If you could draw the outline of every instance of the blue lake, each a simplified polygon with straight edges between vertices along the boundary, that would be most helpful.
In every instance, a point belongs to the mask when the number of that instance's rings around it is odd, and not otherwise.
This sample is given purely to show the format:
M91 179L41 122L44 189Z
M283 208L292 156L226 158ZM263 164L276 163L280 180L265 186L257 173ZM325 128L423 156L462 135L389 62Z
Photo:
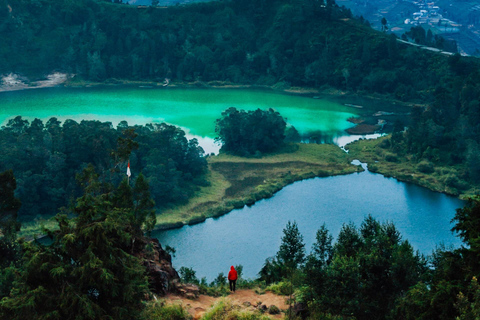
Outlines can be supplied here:
M454 215L456 209L463 206L464 202L456 198L442 194L366 171L349 175L306 180L287 186L270 199L263 200L250 207L239 209L217 219L208 219L203 223L178 229L157 232L153 235L158 238L163 245L169 245L175 248L177 252L173 262L177 271L181 266L192 267L200 278L205 276L210 282L221 272L227 273L230 265L244 265L244 275L248 278L255 278L267 258L275 255L278 250L286 223L295 220L304 238L308 253L315 239L315 234L324 222L335 239L344 223L352 222L359 226L366 216L370 214L381 222L389 221L394 223L404 239L408 239L415 249L427 255L440 243L450 246L459 246L461 241L449 231L453 226L450 222Z

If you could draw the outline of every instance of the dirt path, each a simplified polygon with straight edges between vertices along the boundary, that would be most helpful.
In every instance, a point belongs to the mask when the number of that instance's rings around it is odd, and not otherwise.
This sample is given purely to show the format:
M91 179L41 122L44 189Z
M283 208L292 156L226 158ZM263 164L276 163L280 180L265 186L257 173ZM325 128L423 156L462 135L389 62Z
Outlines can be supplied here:
M286 303L286 297L276 295L270 292L266 292L265 294L257 294L254 290L248 289L241 289L243 290L238 290L233 294L229 295L227 299L231 300L234 305L238 305L248 310L254 310L254 306L261 302L261 304L269 307L273 305L277 306L280 310L287 310L288 306ZM183 306L195 319L199 319L217 300L222 299L219 297L217 298L204 295L200 295L198 299L192 300L176 295L171 294L166 297L167 303L178 304ZM284 314L282 313L278 315L268 315L273 319L284 319Z

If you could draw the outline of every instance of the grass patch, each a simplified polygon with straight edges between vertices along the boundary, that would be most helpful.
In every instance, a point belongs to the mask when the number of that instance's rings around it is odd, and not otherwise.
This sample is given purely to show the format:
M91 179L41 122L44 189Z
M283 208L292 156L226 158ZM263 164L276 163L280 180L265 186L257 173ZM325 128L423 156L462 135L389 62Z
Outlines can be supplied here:
M411 155L393 154L389 149L381 148L390 137L390 135L373 140L359 140L347 145L351 159L357 159L368 164L368 169L372 172L379 173L387 177L393 177L401 181L413 183L429 189L433 191L440 192L456 196L461 199L465 199L473 196L480 191L480 185L471 184L463 178L467 176L467 169L465 165L448 166L423 160L419 162L412 159Z
M209 169L207 179L211 185L202 188L187 204L168 209L157 215L157 228L164 229L171 227L177 227L183 224L199 223L210 217L217 217L229 212L234 209L241 208L245 205L250 205L261 199L268 198L287 185L303 179L353 173L362 169L350 164L350 157L337 146L324 144L320 145L314 144L289 144L280 152L265 155L259 158L247 158L224 154L208 157Z
M205 315L200 319L205 320L216 320L225 319L248 320L268 320L270 319L267 315L263 315L258 311L249 311L241 310L240 306L233 305L232 302L226 299L221 299L217 301L213 307L205 313Z
M144 320L187 320L192 319L188 312L179 305L167 305L162 301L156 301L154 302L149 302L141 314L139 319Z

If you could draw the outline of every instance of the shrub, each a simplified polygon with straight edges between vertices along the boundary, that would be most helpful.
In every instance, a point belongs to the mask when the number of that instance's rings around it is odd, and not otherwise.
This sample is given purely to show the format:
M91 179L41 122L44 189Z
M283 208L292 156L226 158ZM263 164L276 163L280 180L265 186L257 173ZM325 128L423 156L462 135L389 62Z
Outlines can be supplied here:
M417 168L420 172L428 174L428 173L432 173L435 171L434 167L432 163L428 161L421 161L417 166Z
M192 318L187 311L183 309L181 305L165 305L165 303L160 301L148 304L142 313L140 319L149 320L188 320Z
M226 319L233 320L270 320L269 316L263 316L257 312L245 311L240 311L238 306L234 306L230 300L222 299L217 301L215 305L209 310L205 314L201 320L222 320Z
M377 172L378 172L378 166L374 164L368 164L368 169L369 171L374 173Z
M398 162L398 159L396 155L389 153L385 155L385 160L389 162Z
M445 180L445 184L450 187L461 190L465 190L468 189L469 185L465 181L461 180L456 176L452 174L450 174L446 176Z
M199 284L199 281L197 277L196 276L196 272L192 269L194 268L182 267L179 270L180 277L182 281L182 282L187 283Z
M380 142L378 146L383 149L387 149L391 147L391 145L390 140L386 139L384 140L381 142Z
M280 282L272 284L266 288L267 291L271 291L276 294L279 295L289 295L293 293L292 285L291 283L286 281L281 281L283 282Z
M275 305L271 305L268 309L268 313L273 315L278 314L280 313L280 309L276 306Z

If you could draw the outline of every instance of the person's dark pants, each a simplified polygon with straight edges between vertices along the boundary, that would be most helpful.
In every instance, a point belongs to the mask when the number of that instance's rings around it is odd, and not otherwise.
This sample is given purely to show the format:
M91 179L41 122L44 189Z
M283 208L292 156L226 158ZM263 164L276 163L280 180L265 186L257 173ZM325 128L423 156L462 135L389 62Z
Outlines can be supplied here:
M231 291L235 292L236 288L236 280L229 280L230 290Z

